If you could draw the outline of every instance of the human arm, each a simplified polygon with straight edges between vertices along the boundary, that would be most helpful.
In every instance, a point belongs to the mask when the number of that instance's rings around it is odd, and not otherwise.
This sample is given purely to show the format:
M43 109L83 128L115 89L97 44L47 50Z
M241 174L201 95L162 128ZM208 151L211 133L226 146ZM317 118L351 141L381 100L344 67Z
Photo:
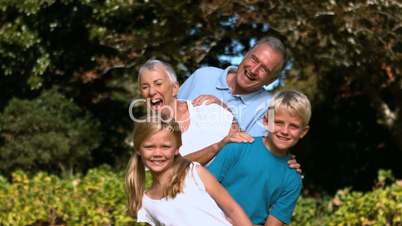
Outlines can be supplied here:
M197 107L195 107L191 110L192 114L192 118L190 124L193 124L193 127L199 129L198 137L192 137L192 139L201 139L194 142L199 144L203 143L205 145L199 145L195 148L191 149L190 145L183 146L181 152L186 159L198 162L204 165L210 161L226 143L233 142L252 142L253 138L245 133L239 133L239 126L231 113L220 106L216 104L211 104L209 105L204 105ZM191 139L186 136L184 140L187 141Z
M203 165L207 164L218 152L223 146L220 142L213 144L202 149L191 153L184 156L183 157L189 160L197 162Z
M291 173L284 177L284 182L281 186L279 196L273 200L272 205L270 209L270 213L266 220L265 226L270 225L268 226L275 225L282 225L275 221L275 220L279 221L283 224L290 224L291 222L292 215L298 199L300 195L302 187L302 182L301 178L299 174L291 170Z
M296 170L299 174L303 174L302 173L301 165L297 162L296 157L295 155L291 155L291 159L288 160L288 166L293 169Z
M194 90L194 86L196 85L196 76L194 72L193 74L188 77L184 82L185 83L181 84L179 90L177 94L177 99L182 100L191 100L192 95L192 90Z
M226 104L220 99L212 95L201 95L197 97L192 101L192 104L195 106L199 106L203 104L207 104L207 105L215 103L224 108L230 111L230 110Z
M206 147L200 150L196 151L184 156L187 159L198 162L203 165L207 164L219 151L227 143L234 142L238 143L243 142L250 143L254 141L254 138L252 137L248 134L244 132L237 132L233 133L230 133L226 136L220 141L216 143Z
M201 67L192 73L185 81L181 86L177 95L177 99L186 100L192 100L201 95L213 95L221 98L222 90L217 89L222 80L226 78L226 71L219 68L213 67Z
M204 185L207 192L211 196L226 215L234 226L252 226L251 221L239 205L230 195L222 185L217 181L215 177L204 168L199 166L198 171L201 179Z
M214 93L215 88L214 84L219 77L222 72L222 70L218 68L210 67L201 67L192 73L184 82L180 87L179 91L177 95L177 99L182 100L192 100L201 95Z
M282 222L275 217L270 215L270 217L269 215L264 225L265 226L282 226L284 225L283 222Z

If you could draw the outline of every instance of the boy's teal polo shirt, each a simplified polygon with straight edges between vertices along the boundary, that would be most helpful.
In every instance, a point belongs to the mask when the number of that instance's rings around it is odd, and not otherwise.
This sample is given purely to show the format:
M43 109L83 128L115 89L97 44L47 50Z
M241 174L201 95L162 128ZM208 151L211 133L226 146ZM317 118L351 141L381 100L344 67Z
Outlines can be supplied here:
M263 142L264 137L256 137L254 143L232 143L225 145L208 167L208 169L227 190L240 205L250 218L254 224L264 225L266 219L270 214L286 224L290 223L291 217L302 187L302 183L300 175L294 170L288 167L288 156L284 157L279 157L272 154L266 147Z

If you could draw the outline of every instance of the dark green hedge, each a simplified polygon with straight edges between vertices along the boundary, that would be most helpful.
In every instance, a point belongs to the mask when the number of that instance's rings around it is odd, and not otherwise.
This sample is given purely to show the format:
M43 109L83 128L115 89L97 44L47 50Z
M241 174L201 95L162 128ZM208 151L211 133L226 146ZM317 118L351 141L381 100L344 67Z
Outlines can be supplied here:
M136 225L133 220L125 214L126 210L126 198L124 190L124 175L117 174L106 168L91 169L85 177L79 176L63 179L43 173L39 173L30 179L25 172L19 171L12 174L12 183L8 183L4 178L0 178L0 225L111 225Z

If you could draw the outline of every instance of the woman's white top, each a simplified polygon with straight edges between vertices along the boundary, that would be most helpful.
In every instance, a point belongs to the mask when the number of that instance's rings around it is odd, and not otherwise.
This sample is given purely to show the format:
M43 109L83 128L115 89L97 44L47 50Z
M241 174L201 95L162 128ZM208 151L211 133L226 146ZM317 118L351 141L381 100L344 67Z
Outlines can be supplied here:
M182 193L177 194L175 198L163 198L159 200L150 199L145 193L142 200L142 206L138 212L137 217L137 222L145 222L153 226L227 226L231 225L225 216L223 212L216 203L206 191L197 169L200 165L194 161L191 165L185 178L184 187Z
M182 145L180 148L180 152L182 156L198 151L204 148L220 141L228 134L232 124L233 117L232 113L227 110L221 106L217 104L202 105L194 107L191 102L192 101L187 101L187 107L188 105L190 123L189 127L182 135Z

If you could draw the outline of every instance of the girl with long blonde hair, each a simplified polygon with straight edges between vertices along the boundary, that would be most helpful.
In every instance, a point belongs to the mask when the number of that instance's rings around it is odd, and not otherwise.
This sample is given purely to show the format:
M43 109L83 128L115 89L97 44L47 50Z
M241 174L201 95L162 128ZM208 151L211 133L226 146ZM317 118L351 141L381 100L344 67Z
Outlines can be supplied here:
M126 177L126 185L128 196L128 211L131 216L136 217L138 222L144 222L149 225L194 226L212 225L216 226L233 225L245 226L252 225L246 214L230 195L208 171L199 164L185 159L179 153L181 142L181 133L178 124L172 119L154 116L146 118L137 123L134 133L134 151L128 165ZM149 169L152 178L151 187L145 191L145 167Z

